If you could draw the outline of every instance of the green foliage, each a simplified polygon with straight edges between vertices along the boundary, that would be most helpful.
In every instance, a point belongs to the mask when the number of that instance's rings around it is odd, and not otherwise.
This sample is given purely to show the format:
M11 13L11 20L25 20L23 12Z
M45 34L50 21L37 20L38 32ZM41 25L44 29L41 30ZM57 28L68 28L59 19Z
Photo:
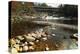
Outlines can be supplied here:
M49 6L45 3L38 3L38 6L41 7L47 7Z
M43 3L39 6L47 7L47 4L45 3Z
M32 7L33 4L27 3L22 4L22 2L12 2L11 6L12 4L11 10L11 14L14 15L15 13L15 15L28 14L33 14L34 12L33 8Z

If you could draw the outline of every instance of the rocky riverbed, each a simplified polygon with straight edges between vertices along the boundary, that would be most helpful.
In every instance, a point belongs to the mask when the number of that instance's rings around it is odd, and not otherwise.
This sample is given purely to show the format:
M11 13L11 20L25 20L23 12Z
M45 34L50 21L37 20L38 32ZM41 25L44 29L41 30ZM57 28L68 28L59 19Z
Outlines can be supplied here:
M45 49L48 48L48 45L41 42L44 42L48 40L48 34L46 32L43 32L43 29L40 29L40 31L34 31L34 32L31 32L27 34L24 34L24 35L19 35L19 36L12 37L9 42L10 42L10 47L11 49L16 48L16 49L19 52L35 51L35 50L49 50L49 49ZM41 47L43 45L44 47ZM46 47L44 48L44 47ZM44 44L44 45L43 44Z
M9 52L13 52L11 53L16 54L18 51L20 53L25 52L29 52L44 51L49 51L54 50L52 51L57 50L64 50L73 49L77 49L78 47L78 34L77 29L71 29L63 27L58 26L51 24L53 25L49 25L46 23L42 24L44 23L40 24L42 23L38 24L40 23L35 23L30 21L22 20L23 21L19 20L20 21L16 20L18 21L12 22L11 27L11 32L9 38Z
M59 29L55 27L47 26L48 27L41 28L31 32L26 33L22 35L15 36L10 38L9 43L9 51L14 52L14 51L17 52L29 52L38 51L42 51L57 50L72 49L76 49L78 45L77 40L78 42L78 36L76 32L76 34L61 33L63 31L59 32L61 31L58 32L57 30L59 30ZM65 35L67 34L67 36Z

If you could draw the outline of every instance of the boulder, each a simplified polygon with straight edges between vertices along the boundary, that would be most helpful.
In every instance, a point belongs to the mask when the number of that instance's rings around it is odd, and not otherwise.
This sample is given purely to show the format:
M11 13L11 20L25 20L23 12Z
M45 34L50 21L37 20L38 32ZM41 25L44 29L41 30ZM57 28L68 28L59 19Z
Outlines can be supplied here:
M78 34L76 33L72 35L69 37L72 39L74 39L78 41Z
M17 54L19 52L15 49L17 48L12 48L11 50L11 54Z
M28 36L32 36L33 35L29 33Z
M39 42L39 40L36 40L36 42Z
M48 51L49 49L48 45L46 44L45 50Z
M24 39L23 36L17 36L17 39L22 40Z
M24 39L25 37L26 41L31 42L35 40L35 37L31 37L33 36L30 34L26 35L24 35Z
M41 35L44 37L46 37L47 36L44 31L43 33L42 31Z
M36 39L37 34L33 33L31 33L32 37L35 37Z
M27 36L25 37L28 42L36 41L35 40L35 38L31 36Z
M27 51L28 50L28 46L23 46L23 51Z
M37 31L36 34L36 38L41 38L41 33Z
M34 50L34 47L33 46L29 46L29 50Z
M30 45L34 45L34 42L29 42Z
M19 52L22 52L23 50L23 48L21 46L19 49Z
M23 44L22 42L21 46L25 46L24 42Z
M16 42L14 38L10 39L11 46L12 45L16 44Z
M16 39L15 38L15 42L19 44L20 42L20 40Z
M78 36L78 34L76 33L72 35L77 38Z
M27 43L29 42L25 42L25 45L29 44Z
M15 47L18 52L19 50L19 44L15 44L14 47Z

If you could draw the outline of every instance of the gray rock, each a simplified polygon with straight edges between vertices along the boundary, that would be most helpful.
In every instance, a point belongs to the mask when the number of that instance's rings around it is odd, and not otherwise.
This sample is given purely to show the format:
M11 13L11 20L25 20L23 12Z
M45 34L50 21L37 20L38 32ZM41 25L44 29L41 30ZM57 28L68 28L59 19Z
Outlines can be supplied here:
M52 36L57 36L54 34L52 34Z
M44 37L48 36L43 32L40 34Z
M42 38L43 41L46 41L47 39L47 37Z
M11 50L11 54L17 54L19 52L15 49L17 48L12 48Z
M29 42L30 45L34 45L34 42Z
M33 46L29 46L29 50L34 50L34 47Z
M72 35L69 37L72 39L78 40L78 34L76 33Z
M22 40L24 39L23 36L17 36L17 39Z
M28 50L28 46L23 46L23 51L27 51Z
M36 42L39 42L39 40L36 40Z
M15 40L16 43L20 43L20 40L16 39Z
M29 44L27 43L29 42L25 42L25 45Z
M31 36L27 36L25 37L28 42L36 41L35 40L35 38Z

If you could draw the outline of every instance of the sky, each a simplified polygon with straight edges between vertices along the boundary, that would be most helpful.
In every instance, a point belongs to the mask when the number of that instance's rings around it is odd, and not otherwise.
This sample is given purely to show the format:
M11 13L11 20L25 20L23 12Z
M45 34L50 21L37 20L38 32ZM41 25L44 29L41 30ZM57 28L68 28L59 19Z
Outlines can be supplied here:
M61 4L51 3L46 3L48 6L57 7Z
M61 4L55 3L46 3L48 6L55 7L57 7ZM37 4L41 2L39 2L34 2L34 4ZM21 3L24 4L24 2ZM44 3L46 2L42 2Z

